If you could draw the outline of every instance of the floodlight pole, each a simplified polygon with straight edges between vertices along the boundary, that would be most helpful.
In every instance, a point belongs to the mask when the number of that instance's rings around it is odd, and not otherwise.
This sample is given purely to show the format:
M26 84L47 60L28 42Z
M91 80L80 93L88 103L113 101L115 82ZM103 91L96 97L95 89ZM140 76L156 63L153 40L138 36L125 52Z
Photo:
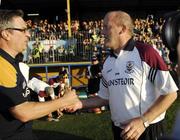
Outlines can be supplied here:
M67 15L68 21L67 19L68 23L68 36L70 39L71 35L71 23L70 10L70 0L67 0Z

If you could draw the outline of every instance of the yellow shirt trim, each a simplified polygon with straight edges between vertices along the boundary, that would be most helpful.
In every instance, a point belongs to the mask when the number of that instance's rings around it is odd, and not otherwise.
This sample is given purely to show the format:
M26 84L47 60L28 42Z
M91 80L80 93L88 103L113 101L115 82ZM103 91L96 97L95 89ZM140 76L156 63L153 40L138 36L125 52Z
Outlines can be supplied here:
M0 86L5 86L3 87L11 88L16 87L17 81L17 72L15 68L14 68L12 64L11 64L5 59L1 56L0 57Z

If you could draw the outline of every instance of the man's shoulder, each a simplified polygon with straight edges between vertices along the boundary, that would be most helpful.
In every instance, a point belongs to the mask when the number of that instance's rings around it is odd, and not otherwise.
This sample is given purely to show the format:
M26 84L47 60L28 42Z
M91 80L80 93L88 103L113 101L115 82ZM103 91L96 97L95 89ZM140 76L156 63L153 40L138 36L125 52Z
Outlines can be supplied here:
M147 54L156 53L155 48L154 50L153 46L150 45L139 41L137 41L135 47L136 45L136 47L141 54Z
M140 42L136 42L136 46L134 47L136 47L138 51L142 61L148 64L150 67L162 70L167 70L167 67L165 63L164 62L164 61L157 51L153 48L154 47L150 45L145 43Z
M15 87L16 85L16 78L17 72L14 66L4 58L1 56L0 57L0 74L1 72L0 80L0 84L1 86L10 87Z

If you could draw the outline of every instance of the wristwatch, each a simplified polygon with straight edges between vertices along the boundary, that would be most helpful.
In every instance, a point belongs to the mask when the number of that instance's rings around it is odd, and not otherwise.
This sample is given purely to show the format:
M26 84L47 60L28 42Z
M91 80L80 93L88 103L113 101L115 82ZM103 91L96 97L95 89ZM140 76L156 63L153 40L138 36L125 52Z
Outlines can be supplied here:
M141 116L141 118L143 122L144 127L147 128L149 125L149 121L143 116Z

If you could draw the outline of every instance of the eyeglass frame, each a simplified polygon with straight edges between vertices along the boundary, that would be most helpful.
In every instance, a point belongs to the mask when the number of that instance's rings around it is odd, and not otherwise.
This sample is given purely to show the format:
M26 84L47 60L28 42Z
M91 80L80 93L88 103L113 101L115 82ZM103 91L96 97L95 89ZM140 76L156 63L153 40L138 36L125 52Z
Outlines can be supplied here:
M14 30L19 31L25 33L30 32L30 29L28 28L20 29L22 28L7 28L3 30Z

